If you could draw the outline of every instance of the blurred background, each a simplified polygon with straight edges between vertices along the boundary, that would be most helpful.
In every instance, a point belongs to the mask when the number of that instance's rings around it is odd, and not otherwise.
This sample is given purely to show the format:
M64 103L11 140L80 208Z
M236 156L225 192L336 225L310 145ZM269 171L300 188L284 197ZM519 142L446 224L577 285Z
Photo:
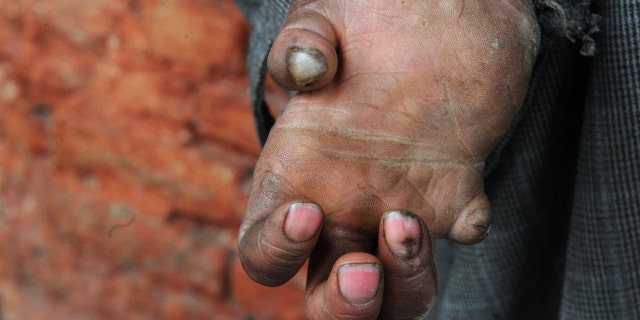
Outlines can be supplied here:
M259 151L251 118L245 60L246 44L250 28L231 0L0 0L0 319L304 319L303 295L304 273L277 290L256 285L246 277L237 259L236 236L251 181L251 173ZM275 100L279 95L272 85L267 92Z

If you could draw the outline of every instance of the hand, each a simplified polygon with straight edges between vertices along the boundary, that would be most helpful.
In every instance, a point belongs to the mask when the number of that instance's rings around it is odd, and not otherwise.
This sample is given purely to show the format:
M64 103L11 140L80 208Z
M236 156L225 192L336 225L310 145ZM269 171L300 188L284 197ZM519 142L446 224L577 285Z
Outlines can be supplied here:
M539 35L532 4L522 0L454 1L450 0L354 1L299 1L294 3L269 57L269 69L274 79L286 89L301 91L280 114L256 166L253 185L239 239L241 257L246 271L260 283L276 286L288 280L310 255L307 307L311 318L322 318L339 310L365 313L368 318L395 306L394 311L409 309L420 315L431 300L430 293L420 292L423 302L417 307L388 293L387 289L401 287L409 277L390 279L386 269L400 260L382 256L380 225L386 212L410 211L427 225L431 237L445 237L466 245L477 242L486 237L491 221L490 206L484 193L481 173L486 159L506 130L522 104L537 51ZM367 310L349 304L344 310L330 301L339 301L336 280L343 265L352 263L382 266L383 270L378 285L385 288L384 300L376 294ZM414 272L429 273L432 268L429 251L422 254ZM302 218L304 224L292 222Z
M377 243L371 244L367 237L345 230L330 228L321 228L323 214L316 204L301 202L279 208L265 220L251 226L240 242L241 252L246 270L253 279L266 285L278 285L286 281L305 261L311 251L315 249L309 264L306 301L307 311L311 319L371 319L386 315L391 319L408 319L419 318L427 313L436 293L436 279L432 256L431 238L424 224L417 216L407 212L396 211L386 214L380 222ZM373 252L372 245L376 245L375 256L365 252ZM359 246L359 250L349 251L354 246Z

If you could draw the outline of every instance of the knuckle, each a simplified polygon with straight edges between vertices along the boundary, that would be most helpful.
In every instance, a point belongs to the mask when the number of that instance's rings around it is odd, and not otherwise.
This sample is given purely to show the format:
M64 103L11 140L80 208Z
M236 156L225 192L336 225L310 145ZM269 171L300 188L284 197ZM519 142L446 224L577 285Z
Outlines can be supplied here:
M305 254L279 244L275 244L263 238L260 239L250 252L246 250L240 250L241 261L246 272L253 280L266 286L278 286L289 280L298 270L307 258Z
M254 236L248 234L239 241L239 257L243 268L248 276L255 281L266 286L279 286L291 278L306 258L292 251L268 241L260 235Z
M288 269L293 264L297 264L303 262L308 257L305 253L290 247L288 248L285 246L278 244L274 244L268 241L263 241L260 245L262 255L264 258L266 265L273 270L279 270Z
M268 286L279 286L279 281L269 276L269 273L262 268L262 264L257 261L253 255L247 254L241 250L239 255L241 264L246 274L254 281L263 285Z

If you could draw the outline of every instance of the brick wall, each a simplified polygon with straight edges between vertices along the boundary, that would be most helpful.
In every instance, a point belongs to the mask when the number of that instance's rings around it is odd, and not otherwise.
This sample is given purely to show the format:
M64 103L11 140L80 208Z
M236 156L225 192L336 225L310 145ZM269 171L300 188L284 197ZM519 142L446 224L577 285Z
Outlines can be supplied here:
M237 260L236 237L251 178L252 168L259 152L249 108L248 82L244 60L249 27L231 0L0 0L0 319L299 319L304 317L303 299L304 275L299 275L282 289L258 287L245 276Z

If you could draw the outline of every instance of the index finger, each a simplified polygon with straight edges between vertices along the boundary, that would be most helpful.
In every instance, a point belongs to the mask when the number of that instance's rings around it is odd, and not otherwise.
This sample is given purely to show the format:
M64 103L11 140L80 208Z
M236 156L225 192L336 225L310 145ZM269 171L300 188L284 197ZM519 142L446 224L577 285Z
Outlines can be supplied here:
M238 241L240 259L245 272L256 282L269 286L279 286L294 276L308 258L314 247L319 236L322 223L322 212L319 206L306 202L294 202L280 207L263 219L250 222L244 229Z

